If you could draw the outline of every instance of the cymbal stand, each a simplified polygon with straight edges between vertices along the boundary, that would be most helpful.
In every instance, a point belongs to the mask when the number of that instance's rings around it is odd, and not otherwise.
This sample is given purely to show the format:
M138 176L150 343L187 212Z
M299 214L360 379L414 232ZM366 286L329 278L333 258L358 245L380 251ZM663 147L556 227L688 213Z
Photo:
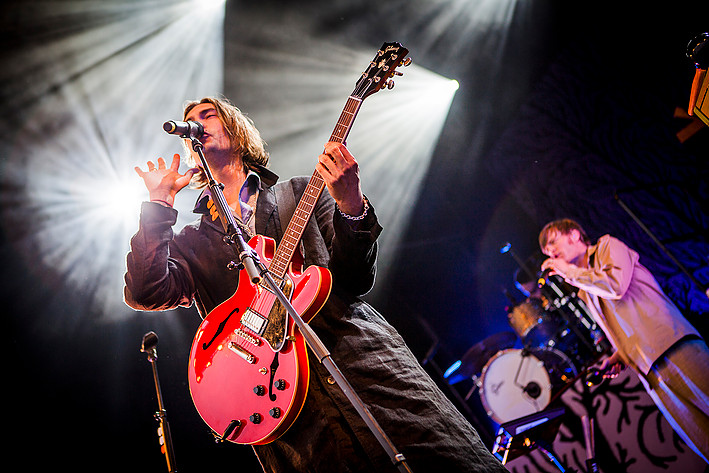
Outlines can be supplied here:
M209 188L223 227L226 233L225 242L237 245L237 251L240 261L239 267L246 270L252 283L259 284L264 281L286 310L301 332L308 346L326 368L388 455L395 466L404 473L411 473L404 455L398 452L396 448L336 365L326 347L309 325L304 322L260 259L255 251L244 240L241 228L237 225L223 193L223 185L216 182L212 175L203 152L203 145L197 138L191 138L192 146L200 158L203 170L207 179Z

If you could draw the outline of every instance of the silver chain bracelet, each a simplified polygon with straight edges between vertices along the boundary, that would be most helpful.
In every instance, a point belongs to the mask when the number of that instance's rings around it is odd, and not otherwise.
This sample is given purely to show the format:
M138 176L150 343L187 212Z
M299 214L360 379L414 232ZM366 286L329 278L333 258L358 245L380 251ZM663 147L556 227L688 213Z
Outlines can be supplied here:
M366 197L363 197L363 201L364 207L362 214L358 216L352 216L343 212L338 205L338 210L341 215L346 219L352 221L359 221L365 218L368 212L369 208L369 206L368 201Z

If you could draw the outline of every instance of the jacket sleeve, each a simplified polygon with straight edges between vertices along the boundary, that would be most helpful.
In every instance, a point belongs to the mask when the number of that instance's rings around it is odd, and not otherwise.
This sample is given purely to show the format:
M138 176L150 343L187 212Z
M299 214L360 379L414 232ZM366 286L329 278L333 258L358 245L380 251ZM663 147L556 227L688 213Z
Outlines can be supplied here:
M191 305L195 290L189 267L185 261L170 255L170 243L173 237L173 227L177 219L177 211L156 203L144 202L141 209L139 229L130 241L130 251L127 256L127 270L125 277L124 299L127 305L137 310L164 310Z
M315 217L328 249L330 256L328 267L332 273L334 282L337 288L356 296L363 295L370 291L374 284L376 272L377 249L377 239L382 230L377 218L372 203L364 219L350 222L341 215L333 199L325 189L321 201L315 211Z
M599 239L593 256L594 260L587 268L573 267L567 275L567 281L580 289L604 299L617 300L621 299L627 291L632 278L635 266L639 258L638 254L618 239L605 235Z

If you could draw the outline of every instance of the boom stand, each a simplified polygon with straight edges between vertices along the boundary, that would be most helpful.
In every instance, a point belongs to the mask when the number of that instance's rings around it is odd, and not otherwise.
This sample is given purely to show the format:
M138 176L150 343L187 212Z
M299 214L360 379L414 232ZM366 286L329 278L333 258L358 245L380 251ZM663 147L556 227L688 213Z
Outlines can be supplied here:
M303 321L279 286L274 280L268 270L259 259L257 253L245 242L242 232L234 218L223 194L223 185L216 182L211 173L204 155L202 142L195 138L190 138L195 152L199 155L203 170L207 178L209 188L226 234L225 242L236 245L241 267L246 270L251 282L259 285L263 280L285 308L303 335L307 344L320 361L327 369L389 456L392 462L400 471L411 473L404 455L398 452L396 448L336 365L326 347L308 324Z
M164 408L161 391L156 364L157 356L156 348L158 340L157 335L151 331L144 335L141 351L148 355L148 361L151 363L157 395L158 405L158 412L154 415L159 424L158 433L161 446L161 450L164 454L166 459L168 471L171 473L177 472L176 468L175 459L170 429L165 408Z

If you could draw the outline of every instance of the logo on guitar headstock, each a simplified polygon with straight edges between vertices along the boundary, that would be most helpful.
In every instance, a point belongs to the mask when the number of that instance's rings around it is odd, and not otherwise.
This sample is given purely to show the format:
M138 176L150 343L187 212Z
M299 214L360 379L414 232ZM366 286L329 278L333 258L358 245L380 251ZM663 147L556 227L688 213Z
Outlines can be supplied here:
M411 59L406 57L408 50L398 43L384 43L371 62L369 67L362 75L352 96L362 99L376 92L385 86L389 89L394 88L394 81L390 78L394 75L404 75L395 69L400 65L407 66L411 64Z

